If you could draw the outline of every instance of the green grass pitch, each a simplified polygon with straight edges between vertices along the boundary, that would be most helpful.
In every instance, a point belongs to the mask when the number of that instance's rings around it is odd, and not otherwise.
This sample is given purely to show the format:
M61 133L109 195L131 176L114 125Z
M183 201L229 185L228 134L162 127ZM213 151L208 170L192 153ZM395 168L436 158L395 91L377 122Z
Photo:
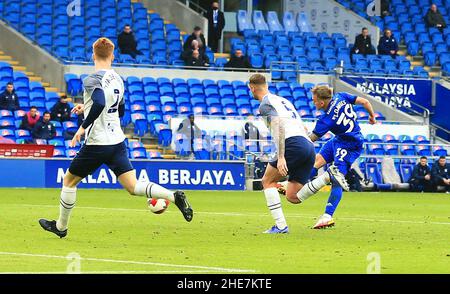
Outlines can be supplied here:
M84 273L365 273L371 267L373 252L379 259L381 273L450 273L450 196L446 194L380 193L345 193L335 216L336 227L324 230L312 230L311 226L322 212L327 198L327 193L321 193L298 205L292 205L283 200L284 211L291 231L289 235L265 235L260 233L272 225L272 219L266 207L263 192L230 192L188 191L187 195L195 211L192 223L186 223L174 205L161 215L155 215L148 211L145 198L129 196L125 191L79 189L77 196L77 204L72 214L68 236L64 240L40 229L37 220L42 217L56 218L58 214L59 189L0 189L0 272L37 272L41 273L56 272L78 269ZM69 257L78 255L81 259L74 259Z

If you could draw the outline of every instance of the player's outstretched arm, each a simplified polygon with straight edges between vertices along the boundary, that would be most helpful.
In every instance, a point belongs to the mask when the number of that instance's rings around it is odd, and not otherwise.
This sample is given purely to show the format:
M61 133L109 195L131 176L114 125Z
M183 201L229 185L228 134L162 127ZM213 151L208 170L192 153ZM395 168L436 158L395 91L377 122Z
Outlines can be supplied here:
M375 124L376 122L375 114L373 108L371 104L366 98L358 97L357 98L355 101L355 104L357 104L361 105L368 111L369 115L369 123L371 124Z

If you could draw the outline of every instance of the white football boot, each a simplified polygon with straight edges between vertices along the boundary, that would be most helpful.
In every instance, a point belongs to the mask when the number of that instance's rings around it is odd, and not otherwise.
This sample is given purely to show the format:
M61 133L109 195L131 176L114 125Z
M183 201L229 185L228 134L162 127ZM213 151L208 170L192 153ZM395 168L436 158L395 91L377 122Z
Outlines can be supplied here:
M335 223L332 217L328 214L323 214L318 220L316 224L314 225L313 229L322 229L332 227L336 224Z

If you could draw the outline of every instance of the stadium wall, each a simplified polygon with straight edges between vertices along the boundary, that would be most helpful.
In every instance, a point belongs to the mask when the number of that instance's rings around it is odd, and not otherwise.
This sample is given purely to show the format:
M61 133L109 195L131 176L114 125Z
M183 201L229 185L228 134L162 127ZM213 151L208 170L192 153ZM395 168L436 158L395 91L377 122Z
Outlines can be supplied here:
M244 161L204 161L200 160L190 161L168 160L131 160L133 166L136 170L138 180L148 180L165 186L170 189L201 190L245 190L245 168ZM35 188L61 188L63 177L72 159L37 159L19 158L9 159L0 159L0 187ZM113 189L121 188L114 174L105 166L101 166L94 174L87 177L78 187L82 188ZM23 170L27 170L26 176Z
M0 43L0 49L20 62L21 64L26 66L27 70L38 74L46 81L50 82L52 86L56 87L64 91L67 88L63 76L64 72L64 67L59 61L37 45L33 43L25 37L11 28L4 22L0 20L0 35L2 39Z
M154 10L161 15L164 19L176 24L179 29L188 33L191 34L195 26L200 26L204 33L206 40L208 36L208 23L207 19L185 5L177 1L171 0L143 0L142 2L146 8Z

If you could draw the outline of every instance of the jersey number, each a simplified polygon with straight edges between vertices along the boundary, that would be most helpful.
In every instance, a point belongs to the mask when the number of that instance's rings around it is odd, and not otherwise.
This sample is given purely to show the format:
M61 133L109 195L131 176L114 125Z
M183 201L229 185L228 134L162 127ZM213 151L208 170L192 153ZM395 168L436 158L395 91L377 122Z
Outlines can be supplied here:
M282 101L283 106L284 106L287 111L292 113L292 118L296 119L297 117L297 113L292 109L288 106L287 106L285 101Z
M335 157L338 158L339 161L344 161L344 157L348 154L347 150L341 148L337 148Z
M118 89L114 89L114 93L116 98L116 102L108 109L107 113L114 113L118 111L119 100L120 96L120 91Z
M356 113L353 110L352 106L349 104L347 104L344 109L344 110L339 117L339 118L336 123L338 125L348 126L346 133L352 132L355 126L354 121L357 117Z

